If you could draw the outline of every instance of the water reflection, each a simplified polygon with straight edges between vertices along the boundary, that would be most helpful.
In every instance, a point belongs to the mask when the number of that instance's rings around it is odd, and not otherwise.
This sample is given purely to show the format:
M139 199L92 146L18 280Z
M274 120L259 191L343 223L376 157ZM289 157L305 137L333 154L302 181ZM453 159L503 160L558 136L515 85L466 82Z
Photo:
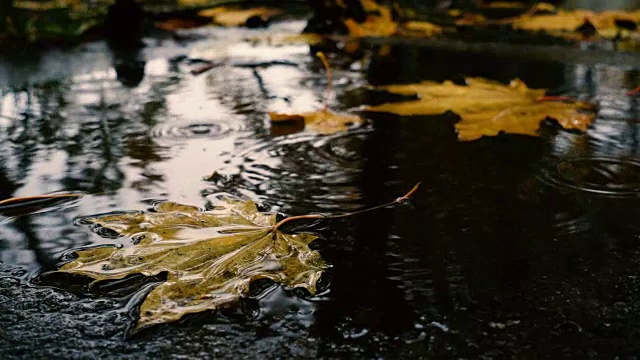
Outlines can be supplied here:
M237 47L227 44L229 32L221 29L219 43L201 43L186 56L153 58L143 54L123 55L104 70L84 71L64 79L5 89L0 100L0 196L7 197L66 190L83 190L91 193L74 207L20 218L0 226L0 260L31 272L54 266L62 252L83 245L116 242L72 227L75 216L119 210L142 210L158 198L202 206L208 194L221 191L243 195L290 214L349 211L386 202L420 181L424 182L413 203L325 224L319 249L333 266L330 292L311 302L276 291L247 305L249 317L215 319L207 314L190 322L157 330L157 341L172 347L177 337L199 346L225 328L226 339L239 348L271 338L286 347L293 333L301 350L328 358L357 353L363 357L502 357L537 354L531 343L551 344L542 354L554 355L572 343L588 349L591 339L618 339L632 323L621 315L632 313L636 285L629 276L637 271L638 197L609 197L591 189L637 191L638 100L624 93L638 86L638 69L631 67L571 64L530 59L525 52L517 59L415 46L395 46L388 57L373 57L365 72L335 65L338 98L330 105L339 110L387 99L363 89L361 85L482 76L506 82L518 76L531 86L601 104L598 120L586 133L568 132L546 123L539 137L505 135L469 143L458 143L453 125L457 118L453 114L405 118L372 114L366 127L346 134L319 136L308 133L271 135L266 111L309 111L321 106L327 77L304 45L267 52L264 43L239 42ZM189 73L197 57L216 62L210 71L196 76ZM125 77L115 64L132 60L133 71ZM156 346L153 338L130 346ZM542 181L544 175L562 183ZM83 315L97 321L92 312ZM633 341L621 339L623 347Z

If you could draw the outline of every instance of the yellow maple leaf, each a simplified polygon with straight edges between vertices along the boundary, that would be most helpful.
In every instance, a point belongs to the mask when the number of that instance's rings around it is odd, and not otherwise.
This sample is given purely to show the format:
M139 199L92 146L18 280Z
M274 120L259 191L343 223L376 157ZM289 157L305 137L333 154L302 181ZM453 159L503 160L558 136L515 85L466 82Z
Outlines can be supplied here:
M398 30L399 34L403 35L412 36L428 37L436 35L441 34L443 31L442 27L429 22L423 21L409 21L402 24Z
M429 37L441 33L443 28L432 23L420 21L412 21L404 23L399 23L393 19L392 11L389 7L377 4L374 0L361 0L362 7L368 14L365 21L361 23L349 18L344 21L344 24L348 30L350 36L357 37L385 37L395 35L405 35Z
M602 38L611 38L616 36L620 31L619 22L628 22L635 23L636 29L640 23L640 10L632 11L610 11L596 12L582 9L568 10L557 9L547 4L544 6L539 6L532 8L534 10L510 20L512 29L530 31L544 31L552 35L567 37L567 35L571 38L569 33L577 31L581 27L587 24L591 24ZM539 14L538 12L543 10L552 14Z
M218 7L210 9L202 10L198 12L199 16L212 18L214 23L224 26L240 26L245 24L249 18L256 16L260 16L263 20L267 20L275 16L281 14L283 10L267 7L259 7L248 9L241 9L230 7Z
M348 30L350 35L354 37L381 37L390 36L396 33L398 26L398 24L389 17L383 16L367 16L367 19L363 23L359 23L350 18L345 20L344 23Z
M541 30L550 32L557 31L574 31L584 24L588 17L594 13L585 10L565 11L561 10L554 14L534 15L531 16L527 15L519 17L513 20L512 27L517 30L536 31L541 31Z
M419 96L418 100L390 103L366 107L367 111L394 113L400 115L438 115L450 110L460 116L461 120L456 125L459 139L465 141L478 139L483 136L494 136L502 132L519 134L536 135L542 120L549 118L555 119L564 129L585 130L595 117L594 113L580 111L592 108L589 104L571 101L540 101L545 93L545 89L530 89L520 79L515 79L508 85L479 78L466 78L466 85L457 85L450 81L440 83L427 81L416 84L381 86L380 89L397 94Z

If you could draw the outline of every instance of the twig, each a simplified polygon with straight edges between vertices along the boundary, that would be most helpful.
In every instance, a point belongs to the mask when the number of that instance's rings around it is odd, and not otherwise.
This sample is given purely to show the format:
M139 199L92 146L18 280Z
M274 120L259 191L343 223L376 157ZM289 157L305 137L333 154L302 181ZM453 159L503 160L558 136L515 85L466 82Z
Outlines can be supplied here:
M216 66L214 63L208 63L191 70L191 74L194 75L199 75L208 71Z
M353 216L359 214L376 210L397 204L401 203L405 201L411 197L418 189L421 183L420 181L414 185L412 189L403 196L399 197L392 201L384 204L369 208L353 212L346 213L337 215L323 215L317 214L294 216L286 218L277 223L272 227L271 231L274 232L278 230L278 228L284 224L292 221L308 219L335 219Z
M328 61L325 56L322 52L317 52L316 55L321 61L327 73L328 83L323 104L323 112L327 112L330 99L333 94L333 76L331 68Z
M83 196L79 194L57 194L55 195L41 195L22 197L14 197L2 200L0 200L0 206L5 206L8 204L20 203L25 202L37 200L46 200L64 198L78 198Z

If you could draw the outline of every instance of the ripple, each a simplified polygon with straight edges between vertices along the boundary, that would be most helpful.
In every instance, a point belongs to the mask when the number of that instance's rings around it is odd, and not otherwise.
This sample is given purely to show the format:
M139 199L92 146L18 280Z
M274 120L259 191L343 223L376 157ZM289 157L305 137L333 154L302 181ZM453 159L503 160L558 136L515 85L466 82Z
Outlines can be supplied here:
M560 212L555 215L555 220L554 225L555 235L560 237L564 237L578 234L582 234L586 233L591 230L592 230L592 226L589 221L588 217L584 214L576 215L569 212Z
M607 157L581 157L559 161L548 166L543 170L539 178L548 185L566 190L578 191L610 197L634 198L640 196L640 161Z
M362 153L366 137L363 131L320 137L313 135L299 134L286 137L266 138L245 148L232 156L228 161L229 167L220 171L220 175L213 182L215 186L209 193L220 191L240 192L242 195L259 198L273 206L280 207L288 207L295 202L296 206L301 205L310 208L333 210L339 209L356 208L360 196L356 193L364 160Z
M222 138L234 132L242 130L240 125L232 126L234 125L224 122L217 122L215 123L202 123L180 124L163 124L158 126L151 130L151 136L155 138L168 138L179 139L202 138L210 138L217 139Z

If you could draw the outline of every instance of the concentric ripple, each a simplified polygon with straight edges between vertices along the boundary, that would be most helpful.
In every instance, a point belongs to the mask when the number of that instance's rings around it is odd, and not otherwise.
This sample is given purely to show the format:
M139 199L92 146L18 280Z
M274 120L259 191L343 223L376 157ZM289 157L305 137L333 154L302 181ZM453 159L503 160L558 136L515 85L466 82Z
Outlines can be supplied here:
M214 123L196 123L186 124L166 123L157 126L151 130L151 136L155 138L190 139L188 138L204 138L217 139L222 138L241 129L240 123L235 126L229 123L218 121Z
M540 178L543 182L560 189L578 191L610 197L635 198L640 196L640 161L628 159L622 159L607 157L580 157L556 162L543 169Z
M212 181L214 188L207 192L226 191L235 191L251 197L262 199L270 205L281 209L293 206L302 206L306 209L329 210L356 208L360 196L356 192L364 158L361 154L365 139L364 131L318 138L314 135L294 135L275 139L266 138L240 151L228 160L229 167L219 170L221 176Z

